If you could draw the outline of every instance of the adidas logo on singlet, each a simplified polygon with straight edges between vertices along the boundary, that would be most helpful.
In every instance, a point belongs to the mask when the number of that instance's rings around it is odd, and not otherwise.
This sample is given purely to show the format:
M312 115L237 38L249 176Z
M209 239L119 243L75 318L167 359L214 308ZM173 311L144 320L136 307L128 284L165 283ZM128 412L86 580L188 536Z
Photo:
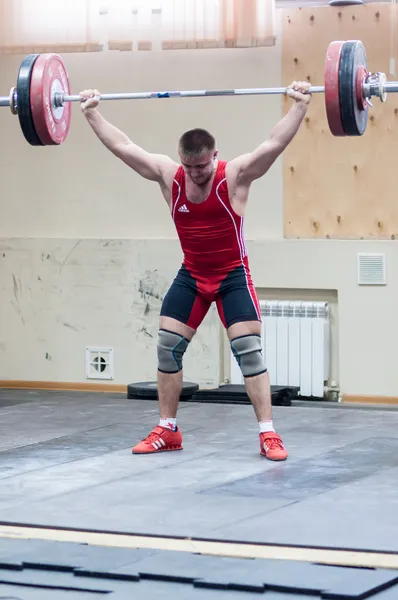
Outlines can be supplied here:
M187 212L185 213L189 212L189 210L186 205L187 204L183 204L178 210L180 212Z

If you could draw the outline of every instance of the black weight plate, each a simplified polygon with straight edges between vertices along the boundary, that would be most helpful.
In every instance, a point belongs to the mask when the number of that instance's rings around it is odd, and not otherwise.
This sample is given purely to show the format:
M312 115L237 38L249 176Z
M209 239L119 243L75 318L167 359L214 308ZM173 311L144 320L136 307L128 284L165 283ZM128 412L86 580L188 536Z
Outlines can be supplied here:
M359 40L345 42L341 51L339 74L339 89L341 120L343 128L347 136L361 136L365 131L368 119L368 111L360 108L358 104L356 87L357 85L357 74L359 67L363 66L367 69L366 51L363 45Z
M127 388L127 398L153 399L158 399L157 382L155 381L149 381L147 382L140 382L129 384ZM199 388L198 384L193 383L183 382L180 398L191 397Z
M34 126L31 109L30 100L30 91L31 77L34 64L39 55L37 54L30 54L25 57L22 62L19 70L17 84L18 110L18 117L23 134L28 143L34 146L43 146Z
M233 404L252 404L246 392L244 384L229 384L222 385L217 388L209 389L205 389L197 391L192 399L193 402L206 403ZM283 386L271 386L271 395L272 405L277 406L292 406L292 398L296 398L299 388L295 388Z

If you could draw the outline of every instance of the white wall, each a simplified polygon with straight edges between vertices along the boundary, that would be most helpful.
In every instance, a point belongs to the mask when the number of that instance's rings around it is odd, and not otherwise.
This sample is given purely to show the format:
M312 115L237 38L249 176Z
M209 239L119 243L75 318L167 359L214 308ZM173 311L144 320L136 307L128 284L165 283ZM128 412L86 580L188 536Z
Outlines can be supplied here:
M14 238L0 242L0 292L2 300L0 306L0 379L73 382L85 381L85 346L113 347L114 353L115 383L152 380L156 377L156 336L161 299L174 275L175 267L181 258L177 242L115 239L72 239ZM198 334L186 360L186 380L197 381L199 363L202 385L210 385L219 378L219 363L213 356L220 340L213 310Z
M398 334L398 320L396 314L398 291L398 252L394 242L373 242L322 240L303 241L299 240L269 240L253 242L249 246L252 258L251 263L253 276L262 287L288 289L287 296L308 299L327 299L331 301L332 317L333 363L330 378L336 378L343 394L367 396L398 396L398 372L396 368L396 341ZM385 252L387 265L387 286L357 286L357 252ZM337 292L337 307L335 301L333 291ZM260 295L265 297L266 291L260 290Z
M87 345L113 346L115 354L115 384L155 378L156 371L156 336L161 299L180 264L181 254L168 210L155 184L140 179L102 147L86 124L78 106L74 104L71 132L64 146L53 148L31 148L22 138L17 120L7 109L0 111L0 129L2 133L2 159L0 163L0 379L84 382L84 350ZM260 297L331 297L333 303L333 376L337 378L343 393L398 396L398 373L394 368L395 340L397 332L396 304L398 280L396 242L283 240L283 185L280 159L263 179L254 184L246 224L250 261ZM213 50L131 54L125 53L64 55L74 93L91 86L107 92L143 90L275 86L281 85L280 46L247 50ZM186 129L195 126L207 127L216 135L221 157L227 159L253 148L264 139L281 116L280 96L256 97L159 100L103 103L103 115L148 150L167 153L176 158L177 137ZM212 309L187 353L185 378L207 386L219 385L229 367L220 363L220 334L216 312ZM356 252L377 250L387 253L388 285L382 288L358 288L356 281ZM21 57L0 58L0 87L4 96L14 83Z
M19 128L18 120L6 108L0 113L2 137L6 141L1 163L1 186L3 201L6 190L12 190L12 202L7 202L0 223L0 237L23 237L155 239L176 237L166 204L159 193L157 185L142 179L111 155L96 138L84 118L77 104L73 104L71 130L66 142L60 147L33 148L26 143ZM87 87L96 87L102 92L146 91L151 90L270 86L280 79L280 48L244 50L171 51L154 53L95 53L63 55L69 73L73 94ZM268 97L238 97L147 100L104 102L100 108L104 116L124 131L138 144L150 151L170 154L177 161L177 138L187 129L197 126L208 128L217 138L221 156L226 160L249 150L262 141L280 115L280 102L278 96ZM248 220L248 236L255 237L269 236L281 227L281 207L277 216L267 217L266 230L254 215L256 210L263 210L265 194L268 208L272 209L272 196L281 194L280 166L276 166L268 178L254 188L252 201L253 211ZM6 95L14 83L22 56L0 58L1 87Z
M71 131L66 143L59 147L33 148L24 141L17 119L7 109L0 112L0 126L7 148L1 160L0 198L2 218L0 222L1 251L0 256L0 378L4 380L28 380L78 382L85 381L85 346L110 346L114 348L115 384L156 378L156 338L161 300L181 263L182 257L172 221L156 184L141 179L109 153L98 141L85 121L78 105L74 104ZM280 79L280 48L254 50L147 53L137 54L125 53L65 55L73 92L95 86L103 92L174 89L269 86ZM102 103L102 112L111 122L125 131L137 143L151 151L167 153L177 159L177 141L183 131L194 126L204 126L217 135L221 157L228 159L259 144L280 115L279 100L273 97L270 103L259 97L245 98L216 98ZM207 386L219 385L220 377L219 345L220 337L216 311L212 308L191 346L185 361L185 378ZM265 200L271 208L275 190L281 195L280 166L253 191L252 205L261 211L268 186L274 190ZM1 87L7 90L14 84L21 57L0 58ZM248 231L260 236L264 228L253 212L248 218ZM267 231L280 227L281 208L267 224Z

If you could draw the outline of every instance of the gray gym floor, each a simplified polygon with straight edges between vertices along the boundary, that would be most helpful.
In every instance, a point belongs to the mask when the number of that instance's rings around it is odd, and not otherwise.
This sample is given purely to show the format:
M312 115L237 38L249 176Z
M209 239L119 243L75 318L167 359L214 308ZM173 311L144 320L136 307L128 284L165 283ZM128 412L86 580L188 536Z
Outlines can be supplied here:
M295 404L290 407L274 407L274 422L290 453L286 463L273 463L260 456L257 425L251 406L190 403L181 403L178 418L184 439L184 451L145 456L132 456L131 447L148 433L158 420L157 402L129 399L122 395L6 390L0 390L0 521L6 522L118 532L327 547L396 551L398 535L398 410L336 406L324 407ZM13 556L19 565L24 555L39 556L53 553L48 542L18 540L19 546L9 546L17 540L0 539L0 561ZM168 597L214 598L214 591L193 587L187 596L180 596L169 587ZM147 580L140 590L140 598L163 598L164 590L155 592L154 582ZM230 560L212 557L211 561L224 561L222 568L215 569L225 582L225 568L232 574L238 567ZM297 599L296 594L279 591L267 591L267 600ZM161 556L163 566L181 564L181 552ZM159 552L131 550L145 553L137 558L128 557L127 564L157 556L159 569ZM377 600L398 599L398 586L376 595ZM220 590L215 597L246 599L247 593ZM32 591L21 587L16 597L26 599L35 598ZM192 580L202 576L203 564L193 567ZM365 595L329 595L321 598L361 598ZM111 600L125 596L116 585ZM114 549L116 559L115 570L127 562L125 558L120 562ZM0 565L0 583L9 581ZM0 586L0 597L8 593L6 587ZM98 587L104 594L107 587Z

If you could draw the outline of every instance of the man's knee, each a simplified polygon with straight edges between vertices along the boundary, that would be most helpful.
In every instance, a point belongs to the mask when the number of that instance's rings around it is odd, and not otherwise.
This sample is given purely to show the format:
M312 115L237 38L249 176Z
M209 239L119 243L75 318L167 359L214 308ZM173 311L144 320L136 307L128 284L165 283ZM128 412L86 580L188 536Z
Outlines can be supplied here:
M179 334L161 328L158 333L157 351L158 357L158 370L165 373L176 373L182 370L183 356L189 344L189 340Z
M254 334L250 334L233 338L230 343L232 352L237 361L238 364L244 377L250 377L258 375L267 371L263 357L261 342L261 336Z

